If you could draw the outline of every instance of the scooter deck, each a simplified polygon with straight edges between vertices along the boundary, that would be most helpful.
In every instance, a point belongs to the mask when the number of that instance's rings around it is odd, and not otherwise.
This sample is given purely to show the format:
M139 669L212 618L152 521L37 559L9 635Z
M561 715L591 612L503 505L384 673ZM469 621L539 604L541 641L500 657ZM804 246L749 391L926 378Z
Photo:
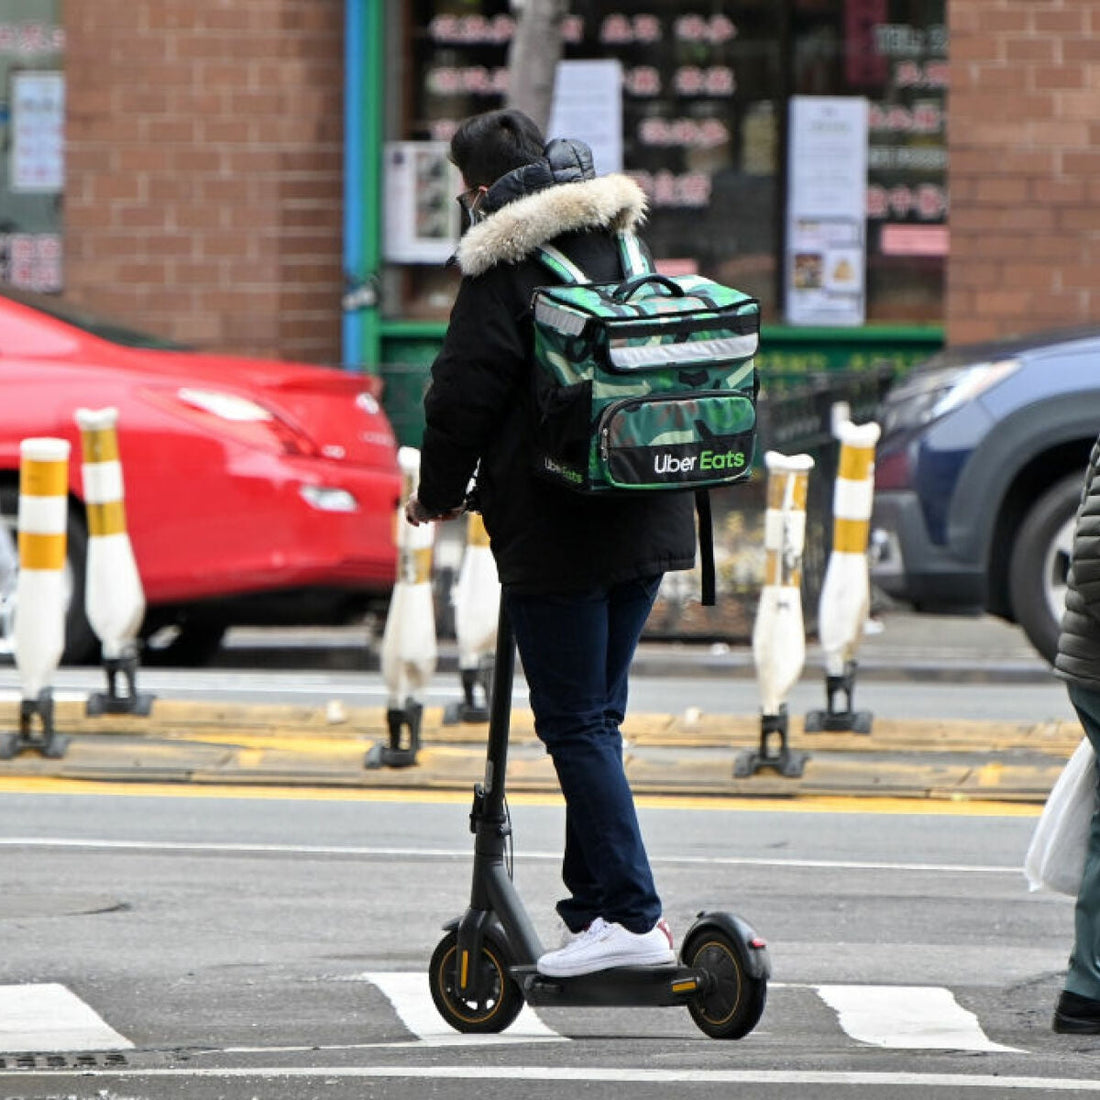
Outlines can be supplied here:
M674 964L655 966L633 966L610 968L595 973L565 978L550 977L539 974L533 965L511 967L510 973L520 986L526 1001L531 1005L546 1006L664 1006L683 1005L705 992L710 978L705 970Z

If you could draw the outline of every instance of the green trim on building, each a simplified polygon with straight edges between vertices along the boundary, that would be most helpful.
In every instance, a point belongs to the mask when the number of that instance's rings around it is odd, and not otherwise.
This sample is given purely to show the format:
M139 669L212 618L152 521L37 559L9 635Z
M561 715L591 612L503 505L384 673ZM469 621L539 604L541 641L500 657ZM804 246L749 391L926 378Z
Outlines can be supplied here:
M757 358L763 384L774 391L798 384L806 376L835 371L861 371L888 364L901 371L937 352L944 344L944 330L937 326L868 326L857 329L764 325L761 334L761 350ZM441 345L446 328L443 322L382 320L379 325L380 347L379 370L384 382L383 401L400 443L419 447L423 431L422 399L429 368Z

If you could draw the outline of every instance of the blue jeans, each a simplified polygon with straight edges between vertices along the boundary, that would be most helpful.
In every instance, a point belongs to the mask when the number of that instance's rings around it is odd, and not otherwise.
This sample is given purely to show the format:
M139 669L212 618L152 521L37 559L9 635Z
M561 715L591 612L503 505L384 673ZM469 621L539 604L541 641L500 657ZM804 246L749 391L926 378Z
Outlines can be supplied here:
M504 595L529 689L536 731L552 758L566 804L566 833L562 877L570 896L557 903L558 914L576 932L599 916L639 934L651 930L662 912L623 765L620 727L626 711L629 666L660 582L660 575L583 592L529 595L505 591Z
M1100 1000L1100 811L1092 819L1083 877L1075 909L1075 938L1065 985L1066 990L1094 1000ZM1100 759L1100 694L1071 683L1068 688L1069 697L1076 710L1086 734Z

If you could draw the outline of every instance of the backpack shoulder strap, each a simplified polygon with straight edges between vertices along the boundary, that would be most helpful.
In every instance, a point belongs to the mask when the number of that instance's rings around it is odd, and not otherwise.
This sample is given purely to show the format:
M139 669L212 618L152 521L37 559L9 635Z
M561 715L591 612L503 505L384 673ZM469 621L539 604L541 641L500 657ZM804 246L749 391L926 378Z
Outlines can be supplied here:
M621 231L616 234L624 278L627 279L651 273L652 269L647 259L637 236L632 232Z
M624 279L652 273L652 269L647 259L636 234L626 231L615 233ZM590 281L583 271L559 249L547 244L539 247L536 252L537 258L565 284L584 284Z
M565 284L585 284L590 281L584 272L560 250L551 245L542 245L537 250L536 254L538 259Z

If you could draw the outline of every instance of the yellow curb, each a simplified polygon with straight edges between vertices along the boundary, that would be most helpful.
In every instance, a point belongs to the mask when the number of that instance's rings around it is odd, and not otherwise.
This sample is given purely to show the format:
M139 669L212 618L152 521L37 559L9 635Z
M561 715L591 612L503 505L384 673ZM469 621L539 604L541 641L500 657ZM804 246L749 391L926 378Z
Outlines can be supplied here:
M317 743L351 741L358 743L389 739L385 708L233 704L158 699L148 717L108 715L88 718L79 702L63 702L55 705L55 725L59 733L152 736L174 739L197 739L257 746L277 744L309 753ZM1031 750L1068 758L1081 738L1077 722L1059 721L1029 724L1004 721L876 718L870 735L841 732L805 733L801 717L792 716L789 738L792 748L813 753L814 749L849 752L929 751L933 752ZM760 736L760 717L730 714L675 715L667 714L630 714L622 728L626 743L642 747L675 746L687 748L756 747ZM443 707L425 708L421 730L422 743L484 745L487 729L485 724L443 725ZM532 712L518 707L512 711L511 740L513 744L535 740Z

